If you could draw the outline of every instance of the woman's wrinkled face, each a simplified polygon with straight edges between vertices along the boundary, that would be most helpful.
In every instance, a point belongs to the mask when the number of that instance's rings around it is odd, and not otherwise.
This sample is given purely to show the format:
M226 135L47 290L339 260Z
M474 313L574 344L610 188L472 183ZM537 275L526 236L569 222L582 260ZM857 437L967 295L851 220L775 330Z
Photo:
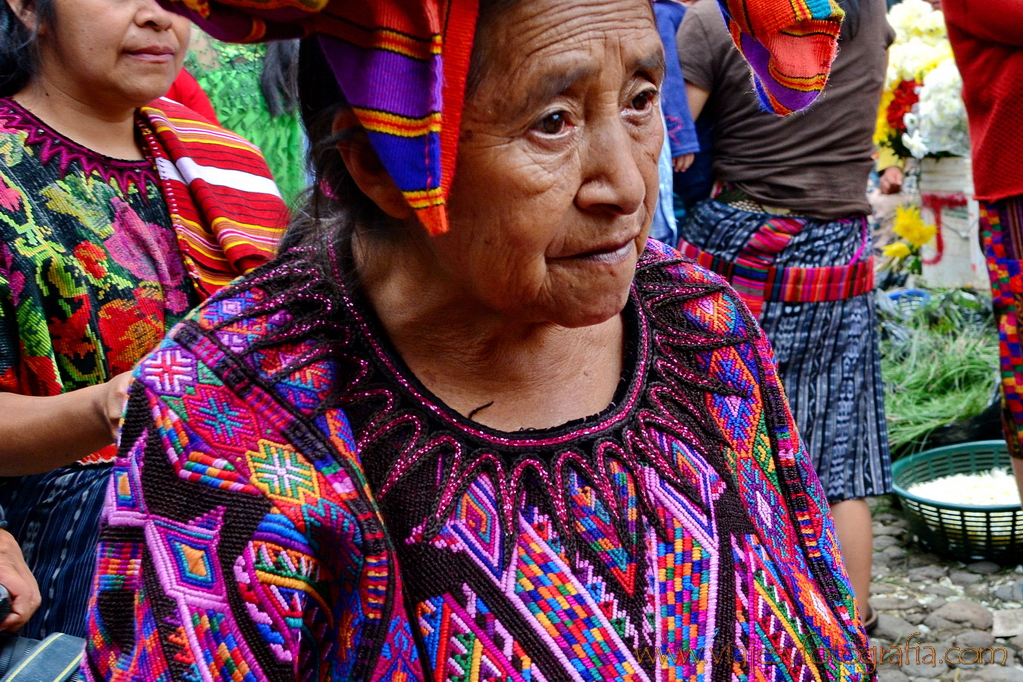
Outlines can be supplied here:
M156 0L55 0L54 25L41 28L40 45L45 77L78 98L119 108L140 106L166 93L181 68L187 50L190 32L189 20L160 8Z
M648 0L521 0L483 33L485 68L481 85L465 106L456 174L449 201L450 232L435 239L435 247L485 306L526 321L576 327L600 323L619 313L626 304L639 253L643 250L658 196L658 159L664 134L658 103L665 58Z

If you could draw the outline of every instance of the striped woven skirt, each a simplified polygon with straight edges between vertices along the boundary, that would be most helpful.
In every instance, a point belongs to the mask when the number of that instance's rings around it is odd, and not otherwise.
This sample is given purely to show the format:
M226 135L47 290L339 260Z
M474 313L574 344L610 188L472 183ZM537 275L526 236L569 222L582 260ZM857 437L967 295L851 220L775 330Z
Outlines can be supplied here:
M9 532L18 540L27 563L39 585L42 601L41 606L18 634L40 640L55 632L84 637L86 633L85 616L95 570L99 528L111 466L80 467L75 465L36 475L14 478L0 478L0 503L6 514Z
M980 232L992 287L994 310L999 329L1001 386L1003 401L1003 426L1010 453L1017 458L1023 458L1021 443L1023 439L1023 343L1021 343L1019 326L1023 303L1023 195L994 202L980 202Z
M772 216L708 199L696 205L681 228L679 250L730 279L751 308L773 345L782 381L798 427L830 503L892 493L891 461L885 419L869 236L862 217L828 221L802 217Z

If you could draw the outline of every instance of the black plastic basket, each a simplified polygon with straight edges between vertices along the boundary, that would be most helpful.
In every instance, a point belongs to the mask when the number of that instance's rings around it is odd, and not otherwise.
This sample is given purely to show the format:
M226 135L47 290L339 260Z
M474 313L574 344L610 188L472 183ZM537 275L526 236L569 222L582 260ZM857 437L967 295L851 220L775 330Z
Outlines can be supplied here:
M965 561L986 560L1011 564L1023 561L1023 509L1018 505L976 506L944 503L910 494L906 489L914 484L956 474L985 472L995 468L1009 468L1012 464L1005 444L1001 439L965 443L937 448L900 458L893 465L894 490L900 499L911 528L924 548L942 556Z

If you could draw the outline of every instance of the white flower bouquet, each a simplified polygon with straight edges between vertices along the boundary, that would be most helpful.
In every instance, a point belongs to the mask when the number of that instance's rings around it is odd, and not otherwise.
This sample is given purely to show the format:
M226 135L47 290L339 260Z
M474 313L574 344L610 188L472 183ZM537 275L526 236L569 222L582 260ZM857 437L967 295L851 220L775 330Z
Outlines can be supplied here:
M899 157L962 156L970 153L966 114L961 95L962 82L956 67L947 35L943 15L924 0L904 0L892 8L888 16L897 36L889 51L889 63L878 118L875 143Z
M918 103L904 117L906 132L903 136L903 145L917 158L940 155L969 156L970 144L966 111L962 96L962 80L953 58L947 57L925 76L920 90Z

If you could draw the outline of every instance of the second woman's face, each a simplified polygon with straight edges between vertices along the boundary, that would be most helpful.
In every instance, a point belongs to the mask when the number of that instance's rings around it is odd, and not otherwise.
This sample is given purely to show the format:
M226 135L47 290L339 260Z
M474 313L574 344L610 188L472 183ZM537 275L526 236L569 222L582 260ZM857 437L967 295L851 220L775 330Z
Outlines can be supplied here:
M40 37L43 77L75 97L95 106L109 106L113 110L138 107L166 93L181 68L188 45L190 30L189 20L160 8L156 0L55 0L55 15L52 26L43 27Z
M665 58L648 0L520 0L488 31L483 82L464 110L457 169L449 203L450 232L434 239L435 248L486 306L523 320L574 327L600 323L619 313L625 305L639 254L643 250L658 196L658 157L664 137L658 103Z

